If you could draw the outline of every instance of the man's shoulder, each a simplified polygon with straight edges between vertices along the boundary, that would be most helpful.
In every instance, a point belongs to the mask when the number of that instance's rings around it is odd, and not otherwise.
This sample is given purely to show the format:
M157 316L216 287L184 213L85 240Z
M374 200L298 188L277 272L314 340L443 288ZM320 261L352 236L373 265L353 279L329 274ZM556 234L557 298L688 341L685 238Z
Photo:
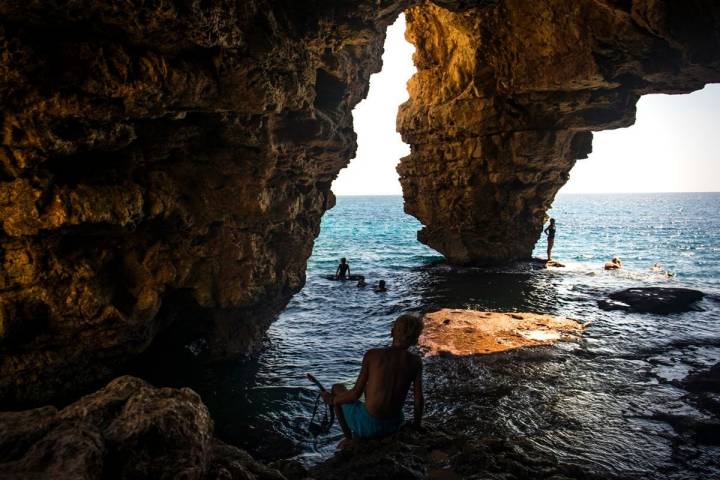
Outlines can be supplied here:
M374 348L370 349L366 352L365 356L369 357L373 357L378 355L387 350L387 348L379 347L381 348Z

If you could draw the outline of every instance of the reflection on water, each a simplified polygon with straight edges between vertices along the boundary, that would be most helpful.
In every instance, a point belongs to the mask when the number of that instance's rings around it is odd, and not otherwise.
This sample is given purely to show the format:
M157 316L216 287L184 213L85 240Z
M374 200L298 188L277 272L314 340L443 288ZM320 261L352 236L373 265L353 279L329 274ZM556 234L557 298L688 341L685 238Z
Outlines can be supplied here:
M717 238L720 195L701 199L676 197L672 202L654 202L655 208L683 205L683 225L662 226L663 211L638 212L638 199L605 201L599 208L597 199L556 200L558 215L557 257L569 266L565 269L533 270L525 266L502 269L452 269L436 262L440 259L414 239L418 224L403 213L400 198L360 199L341 198L336 208L327 214L309 266L307 284L268 331L266 349L254 360L182 372L182 382L198 390L212 411L219 437L245 447L260 458L297 457L312 464L330 455L341 435L338 429L316 440L305 432L316 394L303 375L312 371L323 383L353 382L363 353L369 348L387 344L390 324L400 312L452 308L549 313L592 322L580 341L461 359L427 359L426 376L428 416L456 429L477 436L524 437L564 462L594 470L651 478L720 478L720 449L675 431L663 418L687 415L702 419L708 416L685 397L687 392L671 383L698 369L720 361L719 313L720 309L720 242ZM704 311L662 316L601 311L595 303L605 292L640 285L684 286L701 289L710 295L699 305ZM321 275L334 271L339 256L347 256L354 273L364 273L371 285L382 277L389 285L388 293L377 293L349 282L329 281ZM659 259L679 274L672 280L653 274L646 269ZM604 272L600 265L612 255L621 255L628 271ZM614 222L598 225L592 216L614 205ZM690 247L695 256L684 256Z

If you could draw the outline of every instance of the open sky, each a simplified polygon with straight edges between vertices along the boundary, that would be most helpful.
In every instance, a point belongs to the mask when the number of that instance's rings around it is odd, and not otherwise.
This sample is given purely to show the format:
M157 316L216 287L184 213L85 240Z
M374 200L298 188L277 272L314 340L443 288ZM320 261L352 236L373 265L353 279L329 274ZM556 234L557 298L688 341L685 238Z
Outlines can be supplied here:
M571 172L570 180L559 193L720 191L720 83L687 95L649 95L642 97L638 103L636 124L628 128L596 132L593 143L593 152L588 159L579 160ZM409 147L402 142L395 125L398 106L409 98L405 84L415 71L412 61L413 46L404 39L405 20L402 14L388 30L382 71L371 77L368 97L356 107L353 113L358 140L357 155L346 169L342 170L332 186L335 195L400 195L401 189L395 168L401 157L409 155Z

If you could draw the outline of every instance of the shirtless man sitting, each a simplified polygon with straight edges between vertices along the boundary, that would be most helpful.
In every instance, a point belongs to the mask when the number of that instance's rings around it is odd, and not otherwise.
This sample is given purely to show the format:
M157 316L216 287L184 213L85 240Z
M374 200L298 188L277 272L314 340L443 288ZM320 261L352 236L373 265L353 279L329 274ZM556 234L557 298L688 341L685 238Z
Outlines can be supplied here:
M360 372L353 388L349 390L342 384L335 384L332 389L332 393L323 392L323 400L334 408L345 437L369 438L386 436L398 431L404 422L402 408L411 385L414 393L414 425L420 428L424 406L424 400L422 388L422 359L417 355L409 352L408 348L416 344L422 329L422 319L412 315L402 315L394 323L391 334L393 339L391 347L371 349L364 356ZM358 401L364 392L366 402Z

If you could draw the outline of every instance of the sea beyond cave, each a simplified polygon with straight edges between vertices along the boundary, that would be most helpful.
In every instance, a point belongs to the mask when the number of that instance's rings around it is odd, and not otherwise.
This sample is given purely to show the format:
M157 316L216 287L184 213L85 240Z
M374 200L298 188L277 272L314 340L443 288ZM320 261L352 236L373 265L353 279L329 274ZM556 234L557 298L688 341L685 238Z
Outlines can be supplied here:
M720 193L660 193L656 194L559 194L549 214L557 219L558 230L554 256L566 266L539 270L526 263L496 268L460 268L447 266L439 255L415 239L418 222L404 213L401 196L339 197L336 206L326 213L307 270L307 284L269 329L261 354L249 362L232 362L200 368L175 369L179 376L171 380L166 370L144 369L143 376L164 385L192 386L210 408L219 438L245 448L264 462L290 458L310 466L329 459L342 435L338 427L316 438L307 431L317 392L304 376L309 371L325 383L353 382L366 349L388 344L390 323L402 312L449 308L550 313L590 323L580 340L467 358L427 358L426 381L429 422L477 438L528 439L539 451L556 457L560 463L598 475L626 478L711 478L720 476L720 449L717 439L697 432L718 432L716 423L697 397L683 388L683 379L718 362L720 358L720 236ZM706 295L694 311L666 315L603 311L596 303L610 291L639 286L686 287L702 290ZM341 255L347 257L353 274L365 274L369 287L359 288L352 282L328 281ZM623 270L606 272L602 265L612 256L622 257ZM381 278L388 282L388 293L374 293L371 288ZM650 271L657 261L674 276ZM543 258L545 243L541 238L533 255ZM697 428L683 428L692 419Z

